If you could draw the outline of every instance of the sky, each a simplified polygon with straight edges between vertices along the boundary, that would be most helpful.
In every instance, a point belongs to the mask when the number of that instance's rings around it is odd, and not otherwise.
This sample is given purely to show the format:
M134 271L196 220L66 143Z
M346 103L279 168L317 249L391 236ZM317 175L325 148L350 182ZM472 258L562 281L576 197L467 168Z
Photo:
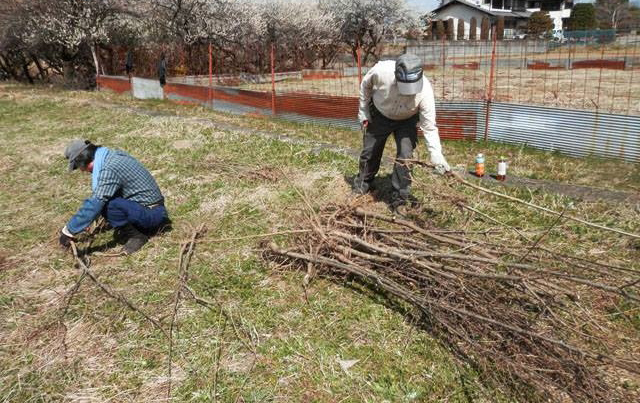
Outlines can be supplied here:
M406 0L408 5L413 9L417 11L424 12L426 12L434 9L438 6L439 2L439 0Z

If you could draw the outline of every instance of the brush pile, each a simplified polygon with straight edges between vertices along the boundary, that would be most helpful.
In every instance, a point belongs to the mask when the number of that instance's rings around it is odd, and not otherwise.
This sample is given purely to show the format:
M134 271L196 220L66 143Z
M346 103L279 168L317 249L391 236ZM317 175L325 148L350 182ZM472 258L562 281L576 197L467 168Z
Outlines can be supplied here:
M630 269L601 264L562 254L535 245L493 244L487 234L431 228L424 222L411 221L347 206L332 206L312 215L304 228L309 230L294 240L292 248L282 248L272 243L265 255L269 260L312 273L363 283L371 291L385 296L389 304L418 318L420 325L464 361L473 365L488 381L522 400L636 401L635 392L620 387L620 376L636 377L640 372L637 336L621 329L607 309L619 303L638 304L638 273Z

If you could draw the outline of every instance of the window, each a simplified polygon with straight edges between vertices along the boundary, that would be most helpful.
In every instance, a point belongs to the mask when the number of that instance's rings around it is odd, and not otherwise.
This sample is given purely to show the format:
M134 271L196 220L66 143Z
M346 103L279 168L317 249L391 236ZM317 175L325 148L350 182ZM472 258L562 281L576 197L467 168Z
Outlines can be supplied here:
M557 0L555 1L543 2L542 5L541 10L544 11L559 11L560 9L561 1Z
M525 11L526 5L526 1L524 0L513 0L513 11Z

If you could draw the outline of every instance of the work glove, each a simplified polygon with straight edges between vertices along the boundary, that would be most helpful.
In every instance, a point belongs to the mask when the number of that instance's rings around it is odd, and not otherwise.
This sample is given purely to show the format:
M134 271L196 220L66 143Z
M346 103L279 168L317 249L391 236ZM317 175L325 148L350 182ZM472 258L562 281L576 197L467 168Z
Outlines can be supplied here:
M60 231L59 241L60 245L65 248L69 248L71 245L71 241L75 241L75 237L68 230L66 226Z
M365 121L360 122L361 131L363 135L363 138L366 134L369 123L369 121L367 120L363 120Z
M435 167L436 173L443 175L446 173L451 171L450 167L442 153L436 152L432 152L430 155L430 161Z

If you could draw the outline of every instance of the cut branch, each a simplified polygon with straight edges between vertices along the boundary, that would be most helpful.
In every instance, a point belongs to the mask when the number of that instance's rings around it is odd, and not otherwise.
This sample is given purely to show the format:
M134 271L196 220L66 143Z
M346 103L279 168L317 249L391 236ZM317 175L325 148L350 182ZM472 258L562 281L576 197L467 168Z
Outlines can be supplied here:
M590 222L570 215L566 215L544 207L533 204L524 200L488 189L474 184L464 179L458 174L454 172L453 177L459 182L465 185L492 195L512 201L523 204L527 206L556 216L560 216L564 215L567 219L583 224L590 227L627 236L638 239L640 239L640 235L613 228L608 227Z
M150 316L126 298L113 290L108 286L100 281L79 256L75 242L71 241L71 246L74 257L77 264L84 274L90 278L105 294L123 304L131 310L138 313L156 328L162 332L169 339L169 335L158 321Z

